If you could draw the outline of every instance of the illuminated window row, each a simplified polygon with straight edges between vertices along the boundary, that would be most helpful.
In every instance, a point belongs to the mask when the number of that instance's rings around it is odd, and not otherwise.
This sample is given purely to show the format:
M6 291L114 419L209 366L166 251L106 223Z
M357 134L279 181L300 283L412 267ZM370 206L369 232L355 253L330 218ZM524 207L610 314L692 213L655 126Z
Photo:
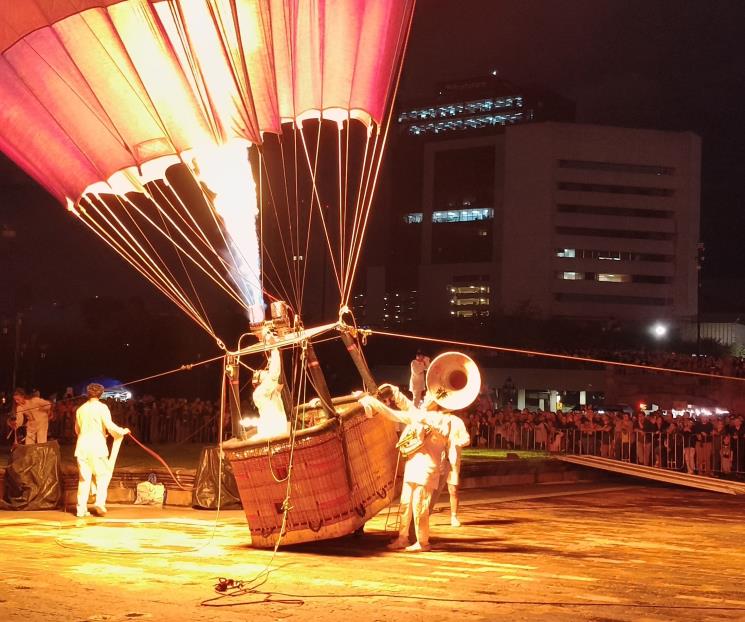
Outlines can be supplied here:
M398 117L398 122L454 117L460 115L471 115L481 113L490 112L494 110L513 108L521 108L523 105L523 99L520 95L515 97L493 98L489 98L466 102L461 102L410 110L400 113Z
M450 310L450 316L458 318L468 318L489 317L489 310L462 309L464 310Z
M450 300L451 306L455 306L457 307L464 306L488 306L490 302L490 298L454 298Z
M453 285L448 288L450 293L454 295L463 294L488 294L490 291L490 285L478 285L470 284L468 285Z
M490 220L494 218L494 210L491 208L471 208L457 210L435 211L432 215L432 222L438 224L444 223L471 222ZM423 213L418 212L405 214L403 219L406 224L419 224L423 222Z
M674 212L670 210L664 210L640 208L632 208L605 206L579 205L569 204L557 204L557 211L561 213L570 213L630 217L645 218L668 219L673 218Z
M473 208L471 209L452 210L442 211L437 211L433 212L432 219L432 223L470 222L488 220L493 219L494 215L494 210L490 208Z
M644 187L608 184L569 182L557 182L558 190L571 191L604 193L630 195L669 197L674 196L674 190L670 188Z
M526 115L521 112L516 113L494 114L489 114L471 117L463 119L455 119L444 121L432 122L421 125L412 125L408 128L408 132L415 135L430 134L438 134L453 131L473 129L478 129L515 123L526 120Z
M600 282L619 283L635 283L664 284L672 282L671 277L655 275L638 275L615 273L603 273L576 271L560 271L556 273L557 278L561 280L592 280Z
M560 168L587 170L596 170L616 172L622 172L638 174L667 175L673 175L676 170L672 167L657 165L647 165L620 163L577 160L570 160L560 159L558 162Z
M674 257L670 255L651 253L642 253L626 251L609 250L576 249L574 248L560 248L555 250L555 256L560 258L581 259L591 259L615 261L638 261L661 262L671 262Z

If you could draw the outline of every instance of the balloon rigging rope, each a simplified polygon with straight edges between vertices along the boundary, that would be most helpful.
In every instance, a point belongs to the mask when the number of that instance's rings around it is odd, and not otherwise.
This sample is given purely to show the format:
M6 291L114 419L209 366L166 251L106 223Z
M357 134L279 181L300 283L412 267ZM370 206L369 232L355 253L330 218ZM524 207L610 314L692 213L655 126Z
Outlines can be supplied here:
M105 228L88 214L87 210L82 209L76 214L86 226L123 258L138 272L145 278L189 317L209 334L216 338L202 318L194 315L186 304L176 296L168 284L163 282L156 272L149 270L145 262L136 258L134 249L129 250L122 245L125 244L131 247L131 242L126 242L121 232L117 232L122 241L117 240L110 231ZM89 197L85 197L81 200L87 202L94 210L99 210Z

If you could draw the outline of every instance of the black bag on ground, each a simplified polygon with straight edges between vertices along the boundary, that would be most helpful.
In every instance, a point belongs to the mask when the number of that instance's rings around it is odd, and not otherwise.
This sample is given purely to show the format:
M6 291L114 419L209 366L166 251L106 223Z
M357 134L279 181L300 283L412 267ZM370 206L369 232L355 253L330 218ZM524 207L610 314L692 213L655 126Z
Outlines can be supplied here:
M218 509L218 478L220 471L220 452L219 447L206 447L201 452L194 483L192 505L197 508L212 509ZM220 509L234 509L242 507L232 467L228 459L223 459L222 471L221 499L219 505Z
M5 497L0 503L1 509L14 510L45 510L58 508L62 499L62 491L60 465L60 449L57 440L41 444L19 445L12 451L5 473Z

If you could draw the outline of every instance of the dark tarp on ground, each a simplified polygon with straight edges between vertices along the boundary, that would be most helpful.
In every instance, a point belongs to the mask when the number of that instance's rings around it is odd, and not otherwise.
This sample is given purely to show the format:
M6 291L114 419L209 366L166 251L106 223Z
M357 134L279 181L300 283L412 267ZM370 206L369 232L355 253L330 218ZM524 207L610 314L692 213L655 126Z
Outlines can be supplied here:
M192 503L194 507L209 509L216 509L218 505L218 477L220 466L219 447L206 447L201 452L194 485ZM227 459L222 460L222 480L220 508L225 509L238 508L242 507L232 467Z
M60 450L57 440L41 444L19 445L11 452L10 459L5 472L5 497L0 503L1 508L11 510L45 510L59 507L62 496L60 465Z

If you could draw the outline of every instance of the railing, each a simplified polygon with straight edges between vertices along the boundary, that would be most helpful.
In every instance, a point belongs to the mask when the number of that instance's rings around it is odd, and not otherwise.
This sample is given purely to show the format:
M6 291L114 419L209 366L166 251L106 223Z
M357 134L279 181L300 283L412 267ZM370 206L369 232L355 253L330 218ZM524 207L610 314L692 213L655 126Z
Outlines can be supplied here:
M514 425L481 426L477 432L471 428L472 446L506 450L548 451L554 453L597 456L637 464L702 475L714 475L723 477L745 475L745 438L733 438L716 434L708 436L705 440L689 434L633 431L601 431L584 432L573 428L550 430L543 427L530 427Z
M130 411L125 413L115 413L112 418L120 426L130 428L133 434L144 443L194 443L217 444L218 415L211 412L199 414L160 413L149 415ZM56 439L63 443L74 443L76 438L74 430L74 415L66 414L50 419L49 430L49 437ZM226 424L225 438L230 438L230 420L228 416Z

